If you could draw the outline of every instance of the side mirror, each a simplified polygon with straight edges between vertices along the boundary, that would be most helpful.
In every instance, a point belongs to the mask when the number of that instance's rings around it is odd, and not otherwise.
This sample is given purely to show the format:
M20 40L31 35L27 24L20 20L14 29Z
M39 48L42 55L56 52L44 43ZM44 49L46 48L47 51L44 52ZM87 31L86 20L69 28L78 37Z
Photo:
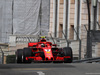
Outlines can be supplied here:
M55 44L51 45L54 46L58 46Z

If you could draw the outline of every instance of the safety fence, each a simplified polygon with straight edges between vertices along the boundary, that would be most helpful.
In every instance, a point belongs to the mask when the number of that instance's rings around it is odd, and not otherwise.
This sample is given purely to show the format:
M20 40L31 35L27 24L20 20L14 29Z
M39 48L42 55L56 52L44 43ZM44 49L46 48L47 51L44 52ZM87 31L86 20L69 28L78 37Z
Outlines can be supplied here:
M79 46L79 41L78 40L67 40L67 39L66 40L64 36L61 38L60 37L58 38L58 37L54 37L52 32L52 34L48 34L48 36L46 36L46 40L53 43L53 44L57 44L58 47L64 48L63 47L67 47L69 45L70 47L72 47L73 50L73 53L74 53L74 57L77 57L77 60L79 56L79 48L80 46ZM9 44L11 48L13 46L15 47L18 46L19 49L19 45L24 47L25 45L24 44L26 44L27 45L27 43L29 43L29 42L38 42L40 36L34 36L34 35L32 36L32 35L12 35L9 37ZM60 32L61 33L61 32ZM62 33L63 33L63 32ZM63 34L64 35L64 34Z
M52 42L53 44L57 44L58 47L66 47L68 46L72 48L73 52L74 59L75 58L79 59L84 58L86 58L87 54L86 55L87 49L87 28L84 24L83 28L84 27L81 33L80 31L78 32L77 28L68 29L67 31L69 31L70 33L71 34L66 34L66 33L65 31L67 30L63 30L64 31L60 30L58 33L57 31L55 35L55 33L51 31L51 32L47 34L49 35L45 37L47 37L46 40ZM29 42L38 42L38 40L41 35L36 35L38 36L32 35L11 35L9 38L9 45L11 46L15 46L19 44L27 44ZM95 57L99 57L100 54L99 49L100 49L99 47L100 43L95 42L95 44L93 41L92 46L92 56ZM81 30L80 26L79 29L80 30ZM81 34L82 32L82 36ZM70 31L71 29L71 32Z

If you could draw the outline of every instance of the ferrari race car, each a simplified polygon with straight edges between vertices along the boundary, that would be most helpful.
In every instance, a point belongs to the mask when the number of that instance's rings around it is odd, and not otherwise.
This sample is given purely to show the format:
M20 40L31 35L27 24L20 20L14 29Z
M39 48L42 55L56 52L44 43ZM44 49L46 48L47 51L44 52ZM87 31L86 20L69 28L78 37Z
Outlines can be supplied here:
M29 63L37 61L40 62L56 62L57 63L58 62L71 63L73 59L72 49L69 47L59 48L58 49L56 44L54 44L50 43L52 42L47 42L45 38L42 38L38 41L40 42L33 43L29 42L31 43L28 43L28 47L23 49L18 49L15 54L16 54L16 62L19 63Z

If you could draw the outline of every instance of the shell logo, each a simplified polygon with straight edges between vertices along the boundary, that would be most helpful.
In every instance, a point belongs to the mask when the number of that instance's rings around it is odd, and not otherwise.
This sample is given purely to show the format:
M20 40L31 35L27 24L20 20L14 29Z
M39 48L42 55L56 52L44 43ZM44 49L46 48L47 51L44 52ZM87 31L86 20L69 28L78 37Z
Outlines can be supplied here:
M46 53L50 53L50 49L45 49Z

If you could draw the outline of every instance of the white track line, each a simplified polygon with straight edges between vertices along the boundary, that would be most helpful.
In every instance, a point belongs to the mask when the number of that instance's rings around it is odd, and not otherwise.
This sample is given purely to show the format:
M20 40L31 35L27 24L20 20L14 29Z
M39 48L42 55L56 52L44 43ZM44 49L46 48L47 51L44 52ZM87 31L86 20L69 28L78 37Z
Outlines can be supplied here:
M46 74L41 71L36 72L40 75L44 75Z
M100 73L85 73L88 75L100 75Z

